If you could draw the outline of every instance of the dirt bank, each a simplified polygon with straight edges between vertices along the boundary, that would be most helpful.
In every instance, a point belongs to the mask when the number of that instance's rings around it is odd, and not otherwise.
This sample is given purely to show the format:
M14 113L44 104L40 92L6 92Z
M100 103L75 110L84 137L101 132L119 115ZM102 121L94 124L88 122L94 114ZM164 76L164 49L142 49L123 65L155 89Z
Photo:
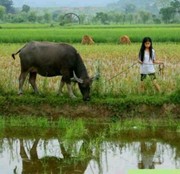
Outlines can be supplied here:
M9 115L19 115L46 116L50 118L54 119L58 118L62 116L74 118L95 118L99 119L118 118L139 117L154 118L167 117L176 118L180 119L180 103L171 101L169 97L163 96L132 96L121 98L123 97L113 98L94 98L89 102L83 102L81 98L74 100L67 98L60 98L52 95L48 96L25 95L19 98L17 95L5 95L0 97L0 115L8 116Z
M63 104L60 106L53 106L49 104L45 103L46 104L34 105L28 105L24 104L18 105L10 105L3 108L3 111L1 108L1 114L6 115L23 115L42 116L46 116L52 119L56 119L62 116L74 118L89 118L106 119L115 117L118 118L142 117L151 118L170 117L180 119L180 105L178 104L164 104L160 106L150 105L144 104L138 105L134 105L118 106L114 106L106 104L107 105L95 104L76 104L78 105Z

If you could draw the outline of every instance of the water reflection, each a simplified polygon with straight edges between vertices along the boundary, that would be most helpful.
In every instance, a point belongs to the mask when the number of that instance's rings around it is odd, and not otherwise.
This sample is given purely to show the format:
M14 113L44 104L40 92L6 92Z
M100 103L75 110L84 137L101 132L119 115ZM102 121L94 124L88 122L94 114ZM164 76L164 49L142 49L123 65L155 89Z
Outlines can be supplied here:
M157 150L157 143L155 142L140 142L140 153L141 159L139 163L138 164L138 168L143 169L154 169L156 164L161 164L162 162L160 158L159 157L158 155L158 159L156 162L155 159L154 159L156 155L155 154Z
M41 139L5 138L0 139L0 172L6 174L32 174L36 173L67 174L111 174L128 173L128 169L142 169L146 168L151 169L157 168L172 169L180 169L180 148L178 143L164 142L159 141L156 139L137 141L128 141L121 139L102 141L83 140L69 141L62 141L57 138L45 139Z

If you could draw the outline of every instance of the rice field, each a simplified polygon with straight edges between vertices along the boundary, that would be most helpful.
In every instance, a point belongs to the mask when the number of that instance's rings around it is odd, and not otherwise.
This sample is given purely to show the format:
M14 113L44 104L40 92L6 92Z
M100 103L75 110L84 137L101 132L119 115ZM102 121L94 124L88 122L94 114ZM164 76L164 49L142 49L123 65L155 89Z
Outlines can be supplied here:
M83 35L91 35L96 43L108 43L117 44L121 35L128 35L132 42L141 42L142 38L146 36L151 36L154 42L180 42L180 36L179 38L180 29L180 25L161 25L153 26L149 25L145 26L139 25L125 26L127 25L115 26L111 25L107 26L67 26L63 27L56 25L54 27L50 27L50 25L42 25L38 24L34 25L30 24L17 24L11 25L5 24L7 25L1 25L0 34L0 43L23 43L34 40L45 41L61 42L76 43L80 43Z
M156 25L152 26L148 25L135 25L125 26L127 25L119 26L115 25L105 26L63 26L54 25L51 27L47 24L1 24L0 35L0 93L5 92L16 92L18 88L18 79L20 72L20 63L18 55L14 61L10 55L15 52L27 42L32 40L62 42L70 43L72 45L78 50L82 57L89 73L91 77L99 70L101 76L100 80L93 83L92 90L92 94L103 96L109 95L114 96L138 94L140 82L139 65L137 64L138 54L141 45L141 41L144 36L149 36L152 38L157 60L161 60L165 63L164 74L159 73L158 65L155 66L156 68L157 79L163 93L168 94L176 90L179 84L180 74L180 38L179 34L180 30L180 25ZM47 78L39 76L38 75L37 82L40 92L49 93L58 92L60 77ZM95 45L82 45L80 44L82 36L86 34L92 36L95 42ZM126 45L118 44L119 37L123 35L128 35L132 41L132 45ZM147 88L146 93L149 94L155 94L156 92L152 86L148 78L145 83ZM24 91L32 91L27 79L24 87ZM75 85L74 89L77 95L79 95L79 91Z
M103 96L112 96L117 97L121 95L134 95L140 93L139 89L140 83L139 64L132 65L137 62L137 57L141 43L133 43L130 45L122 45L107 43L102 43L91 45L84 45L73 43L72 45L78 50L82 57L86 66L90 76L92 76L98 71L96 70L100 71L101 76L100 80L93 83L92 90L92 95ZM164 94L169 94L176 90L179 83L180 73L180 43L164 43L154 42L153 45L156 52L156 58L163 61L165 65L164 73L159 75L158 66L154 66L156 67L157 80ZM16 51L24 45L24 43L0 43L0 91L5 92L16 93L18 90L18 79L20 72L20 63L18 55L15 60L12 59L11 54ZM37 78L37 84L41 93L56 93L58 90L60 77L47 78L39 76ZM147 89L145 93L152 95L156 94L156 92L151 84L149 79L147 79L146 84ZM24 86L24 91L25 93L32 90L27 78L27 81ZM76 95L80 95L76 85L74 88ZM65 87L65 93L67 92Z

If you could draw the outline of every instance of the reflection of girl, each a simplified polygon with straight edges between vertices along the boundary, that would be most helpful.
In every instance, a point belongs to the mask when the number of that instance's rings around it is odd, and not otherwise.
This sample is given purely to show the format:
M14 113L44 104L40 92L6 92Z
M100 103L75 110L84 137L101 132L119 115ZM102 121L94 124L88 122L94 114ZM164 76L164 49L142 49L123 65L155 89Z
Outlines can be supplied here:
M163 64L163 62L155 60L155 52L152 46L152 41L150 37L145 37L142 42L142 44L139 53L139 63L141 64L140 68L141 78L141 88L143 93L144 91L144 85L143 80L147 77L145 76L149 75L157 91L160 92L160 88L156 81L155 71L154 64L154 63L159 64Z
M154 166L155 162L153 161L156 150L156 143L154 142L150 143L152 142L141 142L141 146L140 144L141 150L141 158L142 158L141 162L138 163L138 168L141 169L153 169L156 167Z

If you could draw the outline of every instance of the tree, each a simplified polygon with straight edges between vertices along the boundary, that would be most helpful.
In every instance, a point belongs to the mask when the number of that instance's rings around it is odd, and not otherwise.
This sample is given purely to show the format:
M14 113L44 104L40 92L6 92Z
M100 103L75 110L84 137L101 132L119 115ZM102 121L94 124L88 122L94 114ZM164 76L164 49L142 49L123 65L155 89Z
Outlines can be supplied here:
M161 21L156 15L152 15L153 22L156 24L160 24L161 22Z
M95 18L96 20L101 22L103 24L107 24L108 22L108 15L107 14L102 12L98 12L97 14L96 12L96 17Z
M176 0L175 0L171 2L171 6L173 7L175 15L174 13L174 22L180 22L180 1Z
M43 16L46 23L49 23L50 22L52 18L51 14L50 14L47 12L45 12L44 16Z
M180 14L180 2L177 0L175 0L171 2L169 7L163 8L160 9L160 12L159 12L162 17L162 20L166 23L170 23L175 22L175 16Z
M13 7L13 1L11 0L0 0L0 5L5 7L6 9L6 13L14 13L15 11Z
M175 13L179 13L180 15L180 1L179 0L175 0L170 3L170 4L173 9L174 9Z
M118 24L119 23L123 23L124 18L124 14L120 13L117 13L113 11L109 13L108 12L108 17L109 21L113 21L111 22Z
M155 2L158 8L158 9L165 8L169 6L171 0L156 0Z
M15 23L20 23L27 22L28 14L25 12L20 12L22 13L13 14L13 17L12 22Z
M136 10L136 6L133 4L127 4L125 7L125 13L134 13Z
M30 10L30 6L24 4L22 7L22 12L24 12L28 13Z
M5 7L0 5L0 19L2 20L6 10Z
M36 22L37 18L37 16L35 12L31 12L28 17L28 20L31 22Z
M150 19L151 15L149 12L143 11L139 11L139 15L144 25L145 24L146 24L149 19Z
M165 23L169 23L173 21L172 20L174 17L174 11L172 7L168 7L166 8L161 8L160 12L158 12L162 15L162 19Z

